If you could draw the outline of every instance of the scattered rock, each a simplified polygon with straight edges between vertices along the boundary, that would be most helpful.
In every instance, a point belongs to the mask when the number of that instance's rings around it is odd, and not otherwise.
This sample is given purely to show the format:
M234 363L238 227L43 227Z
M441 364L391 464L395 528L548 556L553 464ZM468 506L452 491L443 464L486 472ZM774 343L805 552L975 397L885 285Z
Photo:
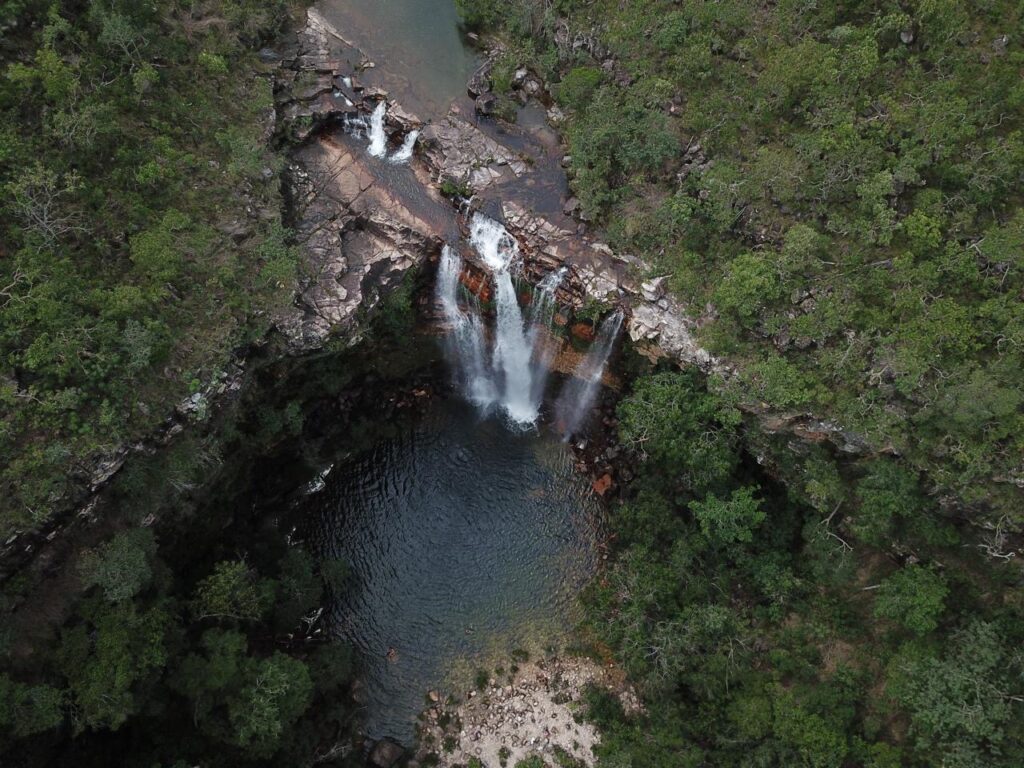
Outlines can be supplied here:
M447 717L432 721L421 734L419 760L434 752L440 768L468 765L472 757L493 768L503 764L512 766L532 756L539 756L554 765L554 749L562 751L583 766L593 766L595 762L593 749L600 741L600 735L593 724L585 721L577 722L574 716L580 712L584 692L589 685L597 685L617 696L628 714L640 712L640 702L620 670L601 666L592 660L580 658L553 658L521 665L509 685L490 685L485 694L444 710ZM453 744L438 755L436 745L446 742Z
M492 116L497 108L498 101L496 96L492 93L485 93L475 98L474 107L476 113L482 116Z
M491 73L493 66L492 61L488 59L473 74L467 84L467 90L470 96L474 98L491 91Z

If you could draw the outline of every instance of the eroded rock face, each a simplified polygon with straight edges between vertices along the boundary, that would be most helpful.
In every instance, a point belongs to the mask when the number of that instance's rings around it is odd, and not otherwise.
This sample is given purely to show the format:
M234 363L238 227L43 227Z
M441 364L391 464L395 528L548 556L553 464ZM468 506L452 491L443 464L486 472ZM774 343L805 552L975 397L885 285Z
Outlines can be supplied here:
M301 145L292 154L287 180L290 188L292 217L302 255L299 288L294 307L276 320L293 354L320 349L331 336L343 336L349 344L360 339L357 318L401 282L407 272L440 248L443 219L451 213L435 190L424 189L413 199L381 176L380 161L369 156L360 140L346 135L345 126L357 123L386 94L362 89L354 72L348 72L330 55L336 44L350 45L315 9L310 9L293 58L283 60L278 79L278 132L283 140ZM423 125L417 117L394 104L389 104L388 121L391 132L406 133Z
M321 348L330 336L354 331L357 312L373 308L384 294L398 285L408 271L440 248L443 236L438 226L422 214L414 213L400 195L379 180L369 166L371 160L360 145L323 135L297 154L291 173L298 217L296 227L303 254L302 276L295 309L277 323L295 352Z

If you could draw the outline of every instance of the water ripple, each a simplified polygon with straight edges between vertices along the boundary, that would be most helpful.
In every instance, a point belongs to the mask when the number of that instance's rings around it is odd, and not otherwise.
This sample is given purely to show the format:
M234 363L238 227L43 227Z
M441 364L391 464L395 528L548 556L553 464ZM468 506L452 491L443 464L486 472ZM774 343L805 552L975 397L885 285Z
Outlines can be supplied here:
M373 738L388 736L408 743L426 690L443 686L451 667L483 654L531 645L536 649L560 642L577 614L576 595L598 567L597 547L601 533L600 510L585 480L575 475L571 456L559 441L536 434L512 434L495 420L479 421L472 407L456 402L442 402L364 455L339 464L326 479L325 491L310 498L311 529L319 532L322 554L345 559L354 573L352 586L330 610L334 632L358 648L368 696L366 731Z

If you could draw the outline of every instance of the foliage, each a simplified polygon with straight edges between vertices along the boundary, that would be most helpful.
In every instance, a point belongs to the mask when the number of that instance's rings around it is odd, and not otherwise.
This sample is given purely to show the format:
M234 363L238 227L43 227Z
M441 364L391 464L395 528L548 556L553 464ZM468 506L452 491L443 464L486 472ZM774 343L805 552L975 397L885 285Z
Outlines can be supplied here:
M250 75L259 65L252 50L278 31L289 17L286 1L216 0L198 5L169 0L143 4L116 1L84 3L0 3L6 26L0 59L0 216L6 225L0 232L0 384L4 406L0 411L0 532L35 526L62 511L70 494L88 485L88 468L113 455L118 447L151 434L196 382L211 381L237 344L266 330L274 309L289 300L295 279L295 258L282 223L279 185L265 182L260 172L280 166L261 139L260 114L271 101L269 80Z
M765 519L765 513L761 510L759 502L754 496L755 488L746 487L734 490L728 499L720 499L712 493L702 501L694 502L690 505L703 533L709 540L718 545L726 546L736 543L749 543L753 541L754 531Z
M301 661L278 652L271 657L257 661L247 661L243 673L244 682L239 693L228 702L229 718L235 730L234 736L240 746L257 748L261 752L273 752L286 728L304 712L312 700L313 686L308 670Z
M946 756L947 764L972 768L988 765L1011 765L1021 754L1020 744L1009 745L1007 729L1014 715L1013 693L1006 685L1021 681L1020 655L1008 652L1005 638L996 624L976 621L955 634L950 648L940 656L927 653L920 655L909 651L896 659L894 678L890 689L894 697L912 713L912 727L917 738L918 748L925 752L930 749Z
M273 599L272 585L260 579L244 561L224 561L217 564L213 573L198 584L192 604L192 610L197 619L210 618L236 620L257 620L261 618Z
M944 601L948 593L942 578L932 570L919 566L909 566L898 571L882 583L877 593L875 615L895 621L917 634L925 634L936 629L938 625L938 620L944 609Z
M139 688L150 674L160 669L167 661L166 635L172 618L158 607L140 610L132 603L120 603L113 606L96 604L89 608L84 622L63 632L57 658L60 669L67 681L78 712L77 727L118 729L140 708Z
M113 539L105 544L95 553L83 560L82 575L85 584L99 586L108 600L118 602L132 598L147 587L152 577L151 560L156 550L156 543L152 530L147 528L138 528L116 534Z
M624 443L637 449L665 473L664 482L670 487L681 485L699 494L720 486L730 477L737 464L736 442L733 430L739 420L738 413L707 393L701 392L695 376L664 373L642 379L629 397L619 407L620 433Z

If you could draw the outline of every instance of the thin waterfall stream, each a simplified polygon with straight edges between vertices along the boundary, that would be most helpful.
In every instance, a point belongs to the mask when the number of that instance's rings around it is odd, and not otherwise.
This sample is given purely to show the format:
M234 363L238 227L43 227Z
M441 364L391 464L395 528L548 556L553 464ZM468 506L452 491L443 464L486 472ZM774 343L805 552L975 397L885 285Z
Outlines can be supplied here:
M593 405L598 392L603 375L613 350L624 320L623 314L618 311L608 317L601 323L594 342L572 378L563 389L555 403L556 420L563 433L563 437L567 439L577 432Z

